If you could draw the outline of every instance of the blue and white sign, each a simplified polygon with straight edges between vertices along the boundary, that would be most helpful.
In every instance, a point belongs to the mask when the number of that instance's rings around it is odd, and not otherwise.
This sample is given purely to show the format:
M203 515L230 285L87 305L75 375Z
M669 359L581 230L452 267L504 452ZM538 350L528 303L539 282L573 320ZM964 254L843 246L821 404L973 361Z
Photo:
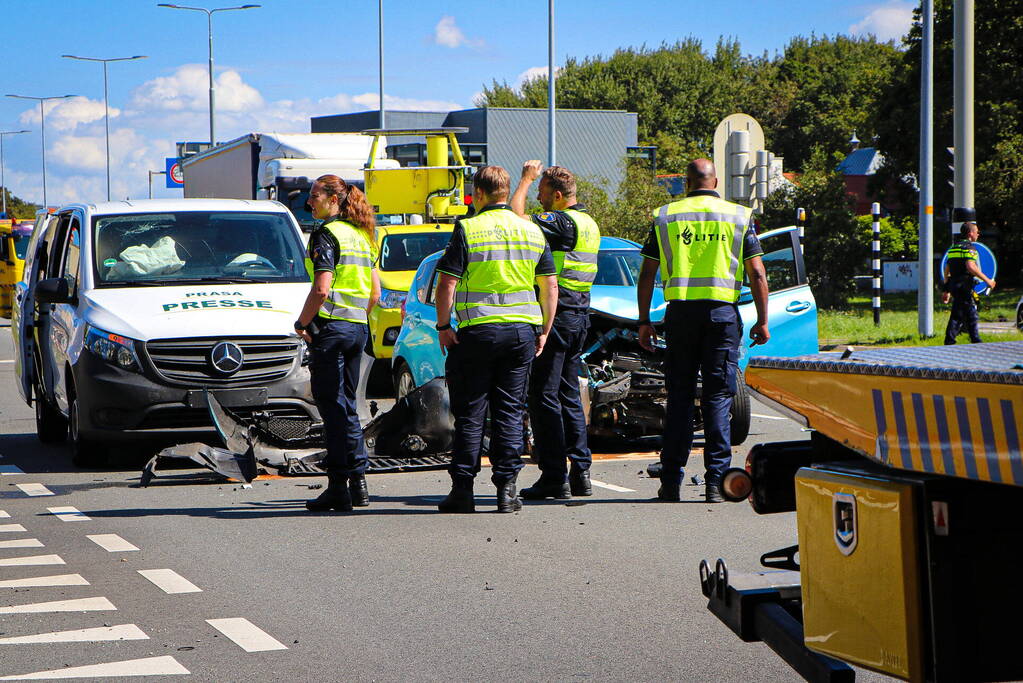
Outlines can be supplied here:
M166 187L170 189L182 189L184 184L183 174L179 159L175 157L165 159L166 165Z

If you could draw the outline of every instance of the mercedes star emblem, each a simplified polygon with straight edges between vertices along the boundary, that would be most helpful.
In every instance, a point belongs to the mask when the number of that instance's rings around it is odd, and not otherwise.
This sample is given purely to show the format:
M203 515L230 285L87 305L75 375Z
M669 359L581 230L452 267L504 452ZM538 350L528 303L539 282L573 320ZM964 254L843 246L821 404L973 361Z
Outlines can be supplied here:
M220 342L214 346L210 354L210 362L214 369L224 375L230 375L235 373L242 367L243 361L243 353L239 346L230 342Z

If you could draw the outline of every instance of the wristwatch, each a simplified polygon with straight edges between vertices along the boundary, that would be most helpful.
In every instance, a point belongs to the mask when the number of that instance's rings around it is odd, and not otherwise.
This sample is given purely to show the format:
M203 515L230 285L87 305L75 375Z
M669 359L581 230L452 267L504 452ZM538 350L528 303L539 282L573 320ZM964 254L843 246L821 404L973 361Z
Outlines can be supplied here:
M294 328L295 330L300 332L306 330L306 326L301 324L300 320L296 319L294 323Z
M438 325L437 324L436 329L438 332L448 330L452 327L450 323L449 323L442 325Z
M639 320L637 323L638 326L642 326L647 325L647 326L651 325L651 321L648 319L642 319L644 320Z

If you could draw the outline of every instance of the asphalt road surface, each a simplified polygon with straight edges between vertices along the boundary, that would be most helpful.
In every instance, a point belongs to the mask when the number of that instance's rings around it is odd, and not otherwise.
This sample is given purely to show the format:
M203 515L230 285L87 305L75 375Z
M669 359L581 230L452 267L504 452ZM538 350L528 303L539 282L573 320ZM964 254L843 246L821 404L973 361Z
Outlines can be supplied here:
M644 476L653 453L602 456L593 464L594 496L567 502L528 503L519 514L494 514L494 490L485 471L477 480L478 514L441 516L434 507L449 487L444 471L370 476L371 507L349 514L309 514L302 505L322 478L266 478L245 489L202 470L172 470L148 489L137 486L146 453L119 448L105 470L81 470L71 465L66 446L44 446L35 438L33 412L16 394L9 329L0 329L0 646L0 680L86 678L114 680L129 676L209 681L518 680L795 680L795 674L763 644L744 644L706 610L696 573L700 559L726 558L732 571L756 571L760 553L795 543L795 515L758 516L745 504L705 505L701 487L686 485L680 505L653 502L658 482ZM755 403L752 435L733 457L737 466L757 441L807 438L798 425ZM530 464L520 476L520 486L533 482L538 471Z

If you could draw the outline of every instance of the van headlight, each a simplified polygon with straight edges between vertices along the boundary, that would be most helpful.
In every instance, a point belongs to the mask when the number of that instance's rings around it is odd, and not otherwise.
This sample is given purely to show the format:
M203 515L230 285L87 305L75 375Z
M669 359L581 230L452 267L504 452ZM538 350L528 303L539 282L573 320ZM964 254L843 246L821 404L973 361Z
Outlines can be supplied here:
M404 291L394 290L382 289L379 304L381 308L393 309L400 308L405 301L408 293Z
M127 371L140 372L140 365L134 348L135 344L134 340L99 329L89 325L86 330L85 348L109 363Z

